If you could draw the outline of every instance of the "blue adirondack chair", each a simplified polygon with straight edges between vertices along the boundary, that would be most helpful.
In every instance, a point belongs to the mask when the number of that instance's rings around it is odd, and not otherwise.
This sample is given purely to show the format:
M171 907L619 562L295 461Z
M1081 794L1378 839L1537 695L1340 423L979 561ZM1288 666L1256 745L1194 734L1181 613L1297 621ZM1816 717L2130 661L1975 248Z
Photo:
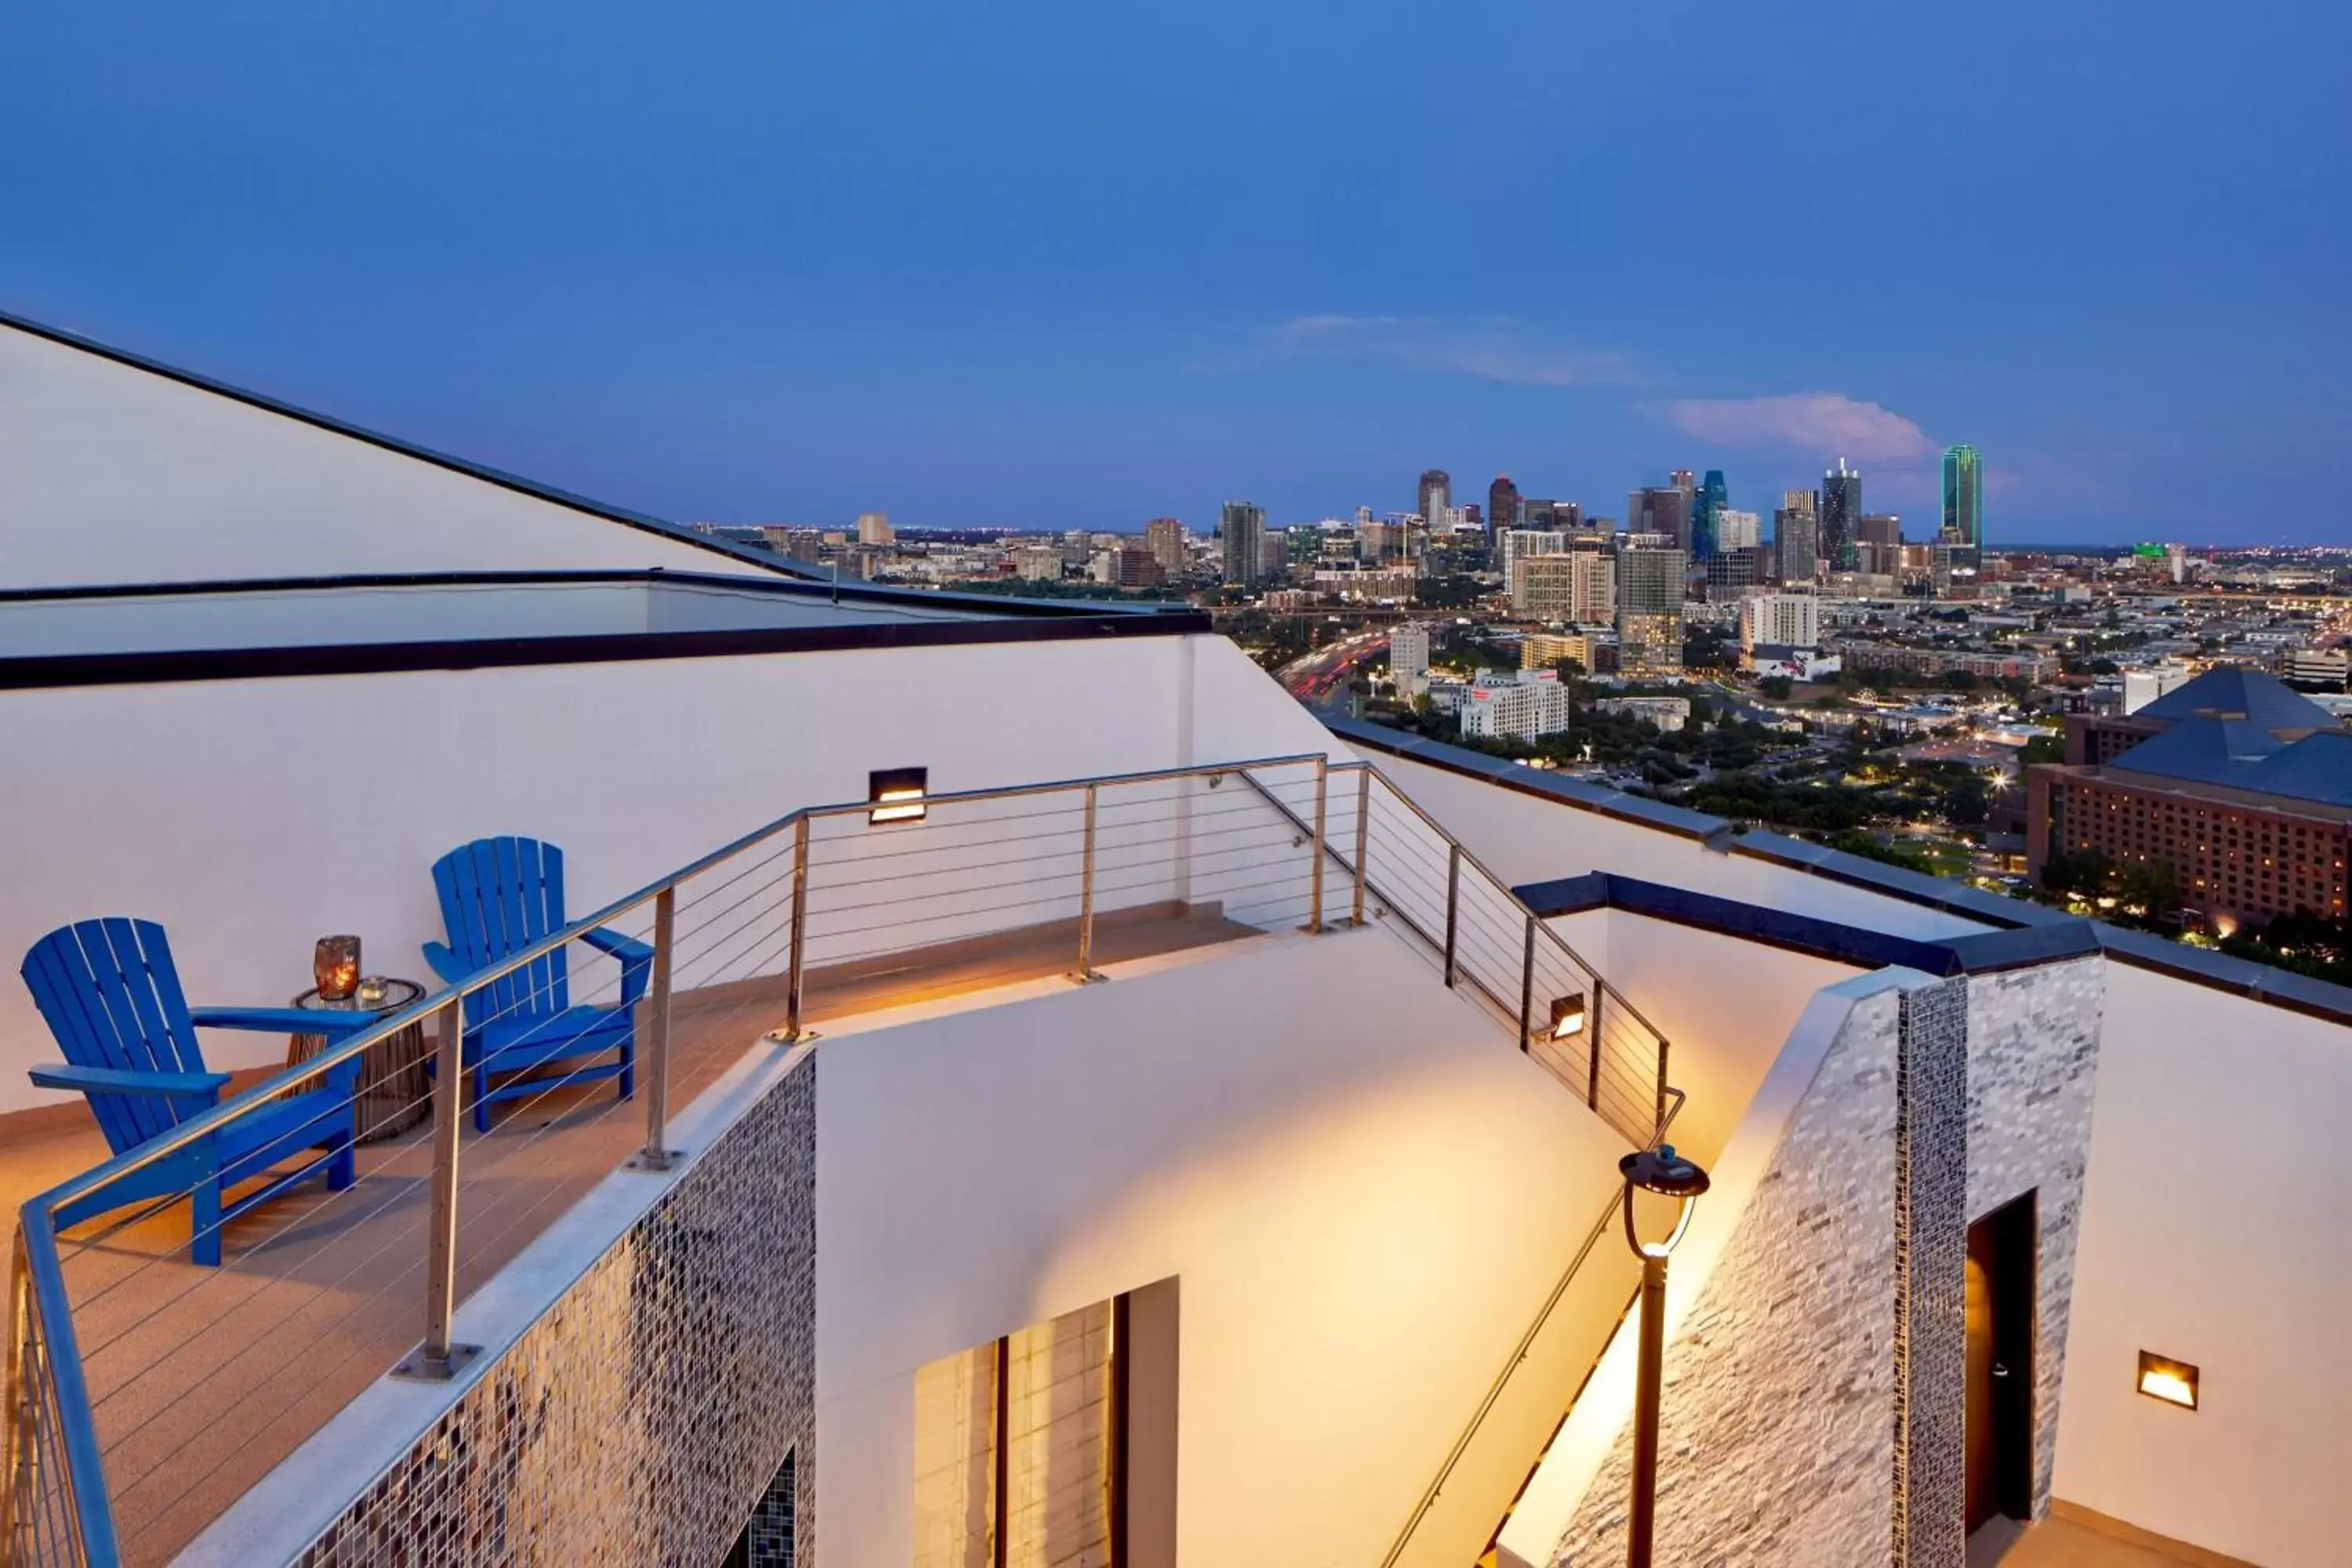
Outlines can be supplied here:
M83 1092L112 1151L121 1155L216 1104L230 1075L206 1070L194 1030L199 1026L346 1037L375 1023L373 1016L280 1008L189 1008L163 931L155 922L111 918L79 922L49 933L29 951L20 972L69 1065L30 1069L35 1085ZM193 1201L192 1258L201 1266L220 1265L224 1225L314 1173L325 1173L330 1190L348 1189L355 1179L353 1090L362 1064L356 1057L324 1072L324 1086L283 1096L59 1210L60 1227L127 1205L184 1194ZM226 1203L229 1188L266 1175L265 1184ZM299 1155L301 1163L281 1173L273 1168Z
M462 1045L464 1067L471 1075L475 1127L487 1132L493 1103L536 1094L554 1084L617 1078L622 1100L634 1096L635 1008L647 988L654 954L650 945L600 927L581 939L621 963L618 997L612 1005L573 1005L570 1000L568 952L543 956L471 994L466 998ZM453 985L566 926L562 850L530 837L501 837L473 841L445 855L432 868L448 942L425 944L425 958L443 983ZM536 1069L606 1056L556 1074L540 1074Z

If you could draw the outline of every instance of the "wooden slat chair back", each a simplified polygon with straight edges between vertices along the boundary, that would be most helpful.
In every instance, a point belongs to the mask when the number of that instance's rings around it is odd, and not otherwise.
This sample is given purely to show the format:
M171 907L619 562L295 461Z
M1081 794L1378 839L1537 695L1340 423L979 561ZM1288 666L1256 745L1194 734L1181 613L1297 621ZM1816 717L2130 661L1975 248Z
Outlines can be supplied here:
M575 1005L570 973L573 953L569 949L545 954L467 993L464 1004L464 1058L477 1129L487 1132L494 1103L539 1095L558 1085L615 1078L623 1100L634 1095L635 1008L649 980L653 950L641 942L601 928L583 934L582 942L620 961L623 972L613 1001ZM564 854L554 845L529 837L507 836L479 839L454 849L434 864L433 876L448 940L425 945L425 959L445 984L456 985L566 928Z
M20 972L68 1064L30 1069L35 1085L82 1093L112 1152L125 1154L216 1105L230 1077L206 1068L196 1033L199 1026L326 1035L332 1041L372 1027L373 1016L280 1008L191 1008L184 996L164 931L153 921L106 917L63 927L44 937L27 952ZM226 1223L314 1173L325 1173L330 1191L348 1189L355 1179L355 1089L362 1061L355 1056L322 1071L320 1085L258 1100L249 1111L62 1207L55 1218L60 1227L132 1204L185 1195L192 1203L191 1258L207 1267L221 1262L221 1234ZM228 1190L257 1177L262 1184L228 1202Z

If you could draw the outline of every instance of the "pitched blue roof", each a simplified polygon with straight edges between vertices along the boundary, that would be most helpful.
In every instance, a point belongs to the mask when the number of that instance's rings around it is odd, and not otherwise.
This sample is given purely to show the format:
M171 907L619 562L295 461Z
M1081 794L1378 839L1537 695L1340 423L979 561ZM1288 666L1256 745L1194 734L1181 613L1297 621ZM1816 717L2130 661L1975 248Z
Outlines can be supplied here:
M2181 721L2202 717L2245 720L2269 729L2314 729L2333 726L2334 720L2327 710L2266 673L2241 666L2218 666L2135 711L2133 718Z
M2268 726L2252 720L2200 717L2182 720L2113 759L2109 768L2343 806L2352 806L2352 734L2324 731L2288 743L2278 741Z

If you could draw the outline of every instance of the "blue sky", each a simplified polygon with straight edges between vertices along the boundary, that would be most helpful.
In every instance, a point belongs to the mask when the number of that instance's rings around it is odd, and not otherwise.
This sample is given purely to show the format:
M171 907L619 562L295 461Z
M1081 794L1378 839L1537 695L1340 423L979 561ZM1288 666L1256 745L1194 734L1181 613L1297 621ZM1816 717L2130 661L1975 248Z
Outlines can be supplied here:
M1734 504L1764 511L1843 452L1864 469L1866 504L1927 522L1937 447L1967 439L1987 453L1993 539L2352 542L2352 512L2329 489L2350 446L2352 22L2337 4L2016 1L1932 8L1828 0L1585 5L890 4L111 4L0 12L0 306L551 482L679 519L826 521L880 508L905 523L1130 527L1164 513L1206 528L1224 497L1258 499L1277 521L1412 504L1414 476L1434 464L1479 500L1493 474L1622 517L1625 491L1680 466L1727 469Z

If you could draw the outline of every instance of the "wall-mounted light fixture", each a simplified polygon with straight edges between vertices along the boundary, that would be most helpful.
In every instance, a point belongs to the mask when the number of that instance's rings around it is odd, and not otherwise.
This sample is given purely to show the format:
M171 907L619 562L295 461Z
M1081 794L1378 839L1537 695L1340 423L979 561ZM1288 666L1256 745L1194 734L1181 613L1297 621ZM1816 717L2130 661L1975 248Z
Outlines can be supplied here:
M2137 1390L2144 1395L2192 1411L2199 1407L2199 1368L2193 1364L2143 1351L2138 1352Z
M1586 1007L1584 996L1580 993L1552 1000L1549 1009L1549 1035L1553 1039L1565 1039L1582 1034L1586 1022Z
M875 824L924 819L928 811L924 800L927 793L928 771L925 767L873 770L869 773L869 801L876 804L869 813L869 822Z

